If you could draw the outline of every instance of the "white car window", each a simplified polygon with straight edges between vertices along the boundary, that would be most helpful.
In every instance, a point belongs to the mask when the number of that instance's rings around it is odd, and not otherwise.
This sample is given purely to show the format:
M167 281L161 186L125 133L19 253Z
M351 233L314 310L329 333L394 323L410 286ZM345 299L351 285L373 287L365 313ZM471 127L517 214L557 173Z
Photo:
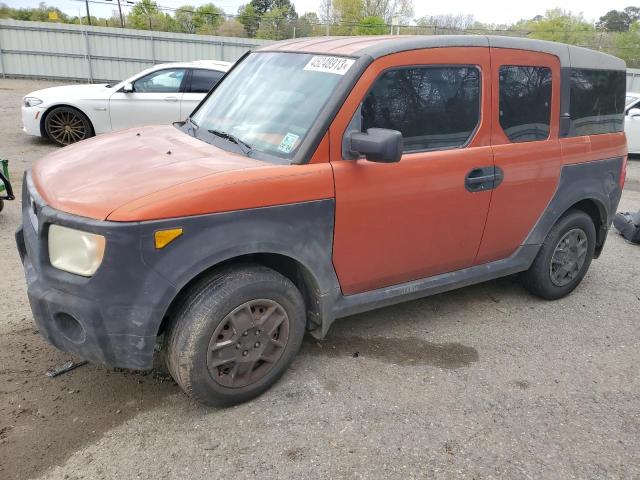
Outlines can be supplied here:
M167 69L154 72L138 79L133 83L134 91L137 93L175 93L179 92L185 73L185 69Z

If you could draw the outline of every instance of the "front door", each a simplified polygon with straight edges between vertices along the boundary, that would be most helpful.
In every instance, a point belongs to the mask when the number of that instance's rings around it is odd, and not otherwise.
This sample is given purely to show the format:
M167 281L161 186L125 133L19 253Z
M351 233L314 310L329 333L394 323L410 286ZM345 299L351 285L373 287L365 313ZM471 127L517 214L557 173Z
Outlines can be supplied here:
M472 265L480 244L489 207L493 182L479 182L472 179L493 174L493 158L490 143L490 90L489 79L490 65L488 48L455 48L451 47L404 52L380 58L371 65L359 80L331 127L331 160L335 176L336 208L334 249L334 265L344 294L353 294L461 269ZM404 139L404 153L399 163L390 164L376 163L361 159L350 159L343 147L345 132L352 130L364 131L373 127L400 130Z
M186 69L180 68L157 70L138 79L133 82L133 92L116 91L110 98L109 107L112 129L117 130L137 126L157 124L170 124L181 120L181 111L182 87L184 82Z

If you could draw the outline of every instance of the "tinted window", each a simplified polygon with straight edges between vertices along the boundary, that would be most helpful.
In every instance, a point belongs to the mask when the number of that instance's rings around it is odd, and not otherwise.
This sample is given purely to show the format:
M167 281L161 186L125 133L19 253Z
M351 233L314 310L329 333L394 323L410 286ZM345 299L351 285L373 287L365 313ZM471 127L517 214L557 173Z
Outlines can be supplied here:
M181 84L185 74L185 69L167 69L157 71L140 78L133 83L135 93L175 93L179 92Z
M625 103L626 75L624 71L595 70L585 69L572 69L571 74L570 112L571 122L570 135L582 135L601 134L622 131L624 122L623 118Z
M224 72L200 69L194 69L192 72L191 85L189 91L193 93L208 93L218 82L224 74Z
M522 142L548 139L550 126L552 85L551 70L546 67L524 66L501 66L499 73L499 111L500 125L511 142Z
M372 127L399 130L404 136L404 151L415 151L458 147L463 145L469 140L479 121L480 93L480 73L476 67L417 67L387 71L377 80L362 104L362 131Z

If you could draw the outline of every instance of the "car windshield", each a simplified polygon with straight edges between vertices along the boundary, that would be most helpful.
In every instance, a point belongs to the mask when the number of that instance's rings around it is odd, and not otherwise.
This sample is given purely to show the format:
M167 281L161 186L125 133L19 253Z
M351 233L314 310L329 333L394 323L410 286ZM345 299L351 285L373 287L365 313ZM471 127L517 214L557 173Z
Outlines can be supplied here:
M628 94L625 98L625 107L627 107L638 99L638 97L629 95Z
M206 141L212 141L212 136L206 137L202 132L212 133L217 138L243 145L246 154L263 153L255 157L277 161L292 158L345 73L354 63L353 59L338 57L316 56L309 54L265 52L251 54L234 68L190 118L197 126L197 137Z

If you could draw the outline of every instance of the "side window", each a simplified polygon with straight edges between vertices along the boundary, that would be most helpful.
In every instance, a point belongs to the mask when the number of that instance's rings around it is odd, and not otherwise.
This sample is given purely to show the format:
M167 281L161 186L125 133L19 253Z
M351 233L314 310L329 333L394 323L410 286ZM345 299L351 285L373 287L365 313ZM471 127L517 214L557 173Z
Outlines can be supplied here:
M550 128L552 88L552 78L551 69L546 67L526 66L501 66L499 72L499 118L502 129L511 142L524 142L548 139Z
M362 132L372 127L399 130L404 136L404 152L452 148L461 147L468 142L480 120L480 73L478 68L471 66L449 66L445 67L418 67L404 68L388 71L378 78L362 103Z
M136 80L133 84L134 90L137 93L175 93L179 92L185 73L185 69L166 69L153 72Z
M600 134L623 131L624 120L626 77L625 71L598 70L588 69L571 69L570 96L570 114L571 122L570 135L574 136Z
M189 91L192 93L207 93L217 84L224 74L224 72L212 70L198 69L192 69L191 85Z

